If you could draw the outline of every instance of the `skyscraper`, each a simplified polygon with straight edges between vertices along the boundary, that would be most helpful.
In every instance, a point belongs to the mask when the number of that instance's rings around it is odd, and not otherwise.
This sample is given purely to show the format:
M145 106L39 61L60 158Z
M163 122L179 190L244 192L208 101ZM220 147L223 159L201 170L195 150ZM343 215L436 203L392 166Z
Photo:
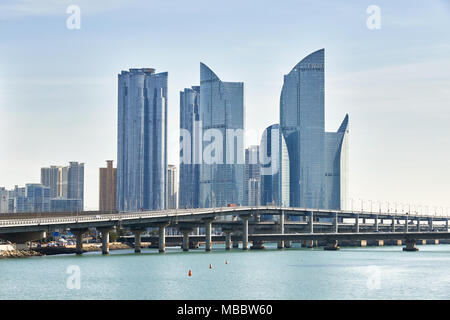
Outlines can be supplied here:
M259 146L255 145L253 146L249 146L245 151L245 156L244 179L244 205L252 206L256 206L260 204L260 174L259 151Z
M172 165L168 165L168 179L167 177L168 185L168 203L167 208L170 209L175 209L177 208L178 192L177 173L176 166Z
M46 187L41 184L26 184L25 187L20 188L15 185L15 189L9 192L9 212L19 213L24 212L50 212L50 188Z
M287 146L290 162L290 191L291 195L290 204L297 207L338 209L344 206L347 192L347 148L348 116L346 116L339 130L334 133L325 133L324 118L324 48L309 55L302 60L285 76L280 99L280 124Z
M193 86L192 89L186 88L180 92L180 134L182 138L180 142L179 201L179 208L197 208L199 204L199 152L201 152L201 142L202 136L197 124L199 123L200 93L200 86Z
M261 205L273 204L272 205L288 207L290 203L290 183L289 156L285 140L278 124L274 124L265 129L262 136L260 148L261 158Z
M8 213L8 198L9 200L8 191L4 187L0 187L0 213Z
M107 168L99 168L99 211L116 211L116 195L117 191L116 186L116 178L117 169L113 167L113 160L107 160Z
M156 210L165 209L167 205L167 91L168 72L155 73L155 69L148 68L124 70L118 76L118 142L117 185L117 207L120 211L149 210Z
M54 201L57 211L64 211L71 212L83 210L84 204L84 164L76 162L69 162L69 166L53 166L41 168L41 184L50 189L50 199L58 199L58 201ZM62 201L64 200L79 200L77 201ZM64 208L64 204L68 204L67 208ZM76 203L79 206L74 210Z
M243 205L244 157L244 87L243 82L222 82L216 74L204 64L200 63L200 118L203 128L203 157L200 167L200 177L199 206L205 208L223 206L233 203L239 205Z

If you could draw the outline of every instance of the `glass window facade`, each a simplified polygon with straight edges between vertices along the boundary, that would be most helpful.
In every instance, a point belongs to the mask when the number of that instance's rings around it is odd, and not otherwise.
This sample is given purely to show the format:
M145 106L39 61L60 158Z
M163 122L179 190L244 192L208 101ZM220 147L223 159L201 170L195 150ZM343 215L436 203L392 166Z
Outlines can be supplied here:
M212 129L222 137L219 143L221 150L216 150L215 155L218 161L211 163L205 163L205 159L201 162L200 173L199 206L203 208L225 206L229 204L243 205L244 181L244 143L243 139L244 121L244 86L242 82L222 82L212 70L201 62L200 69L200 119L202 123L204 132ZM227 133L228 129L242 130L241 143L235 141L235 137L227 141ZM203 141L203 153L207 152L209 146L212 141ZM234 157L233 161L227 161L227 157L232 153Z
M117 208L121 211L153 210L161 210L167 208L167 89L168 73L155 73L155 69L146 68L121 71L118 77L118 146L117 179Z
M298 63L289 74L285 75L280 100L280 124L288 148L290 163L290 206L309 208L340 209L345 201L347 189L347 165L340 162L346 162L347 145L345 137L348 131L348 115L337 133L325 133L324 118L324 48L309 55ZM341 173L341 167L345 169Z

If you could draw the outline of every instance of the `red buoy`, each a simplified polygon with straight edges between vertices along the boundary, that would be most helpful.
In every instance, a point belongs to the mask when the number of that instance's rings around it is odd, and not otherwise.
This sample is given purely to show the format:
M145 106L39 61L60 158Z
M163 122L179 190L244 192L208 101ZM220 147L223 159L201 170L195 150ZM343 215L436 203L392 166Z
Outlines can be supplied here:
M189 277L192 276L192 272L189 268L188 275Z

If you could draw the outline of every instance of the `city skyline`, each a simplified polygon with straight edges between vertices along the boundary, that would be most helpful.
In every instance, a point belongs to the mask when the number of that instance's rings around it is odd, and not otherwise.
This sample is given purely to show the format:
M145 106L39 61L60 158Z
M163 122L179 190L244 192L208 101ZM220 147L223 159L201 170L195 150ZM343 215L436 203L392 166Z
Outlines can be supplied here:
M449 48L445 32L449 27L449 9L444 2L436 1L426 7L409 7L406 2L391 4L381 0L383 22L380 30L368 30L365 24L367 4L346 7L330 4L311 18L281 21L278 28L265 17L288 14L284 8L271 7L271 14L265 14L258 7L251 6L257 13L254 28L247 24L247 36L226 37L219 42L213 38L209 47L193 45L185 48L183 63L177 62L180 55L174 48L181 48L186 42L163 41L160 54L154 51L155 46L147 46L139 53L114 53L115 39L105 38L108 47L97 54L89 51L89 60L82 52L94 44L87 39L96 39L102 35L101 23L106 23L101 9L80 0L84 21L79 32L65 29L65 6L59 14L57 6L50 11L30 12L25 15L14 9L0 8L1 22L8 22L8 32L0 32L4 40L1 51L0 96L0 134L8 139L1 141L2 156L0 167L0 184L10 189L14 186L39 181L39 169L49 163L65 163L74 159L86 163L86 208L95 208L98 204L98 169L106 159L115 159L116 83L114 77L118 70L134 67L152 66L169 72L169 131L177 131L178 92L193 83L198 83L197 61L206 61L223 79L243 81L246 86L246 127L253 139L246 139L246 146L257 144L264 128L276 122L282 77L298 60L316 49L325 47L327 51L326 94L326 130L335 130L347 112L352 116L352 133L350 139L350 197L357 203L359 199L407 202L448 207L449 177L446 166L449 111L445 108L449 97ZM45 39L32 41L27 34L31 28L49 32ZM251 10L246 4L230 30L234 33L244 22L243 16ZM197 44L209 34L199 28L196 37L185 39ZM177 165L178 149L176 145L169 153L169 162ZM313 28L320 27L331 32L334 39L324 37ZM55 56L47 54L43 48L51 42L55 44ZM237 3L232 2L228 11L213 17L222 21ZM50 137L56 139L58 148L46 144ZM179 134L169 134L169 140L175 145ZM156 36L147 27L139 35ZM120 33L119 37L129 44L136 42ZM180 25L174 24L170 31L162 31L165 37ZM261 24L263 19L270 27L257 30ZM27 54L31 45L37 46L32 55ZM39 24L41 15L48 19L46 24ZM137 30L140 26L130 23L127 28ZM120 19L130 19L126 9ZM197 12L189 11L188 17L197 16ZM273 28L265 38L260 34ZM61 68L68 63L76 68ZM427 25L422 21L433 16ZM173 23L176 13L168 18ZM17 94L26 89L27 95ZM69 54L67 49L74 50L75 54ZM67 42L74 42L65 50ZM156 10L165 11L160 5ZM108 14L115 14L114 7ZM223 50L226 45L232 50Z

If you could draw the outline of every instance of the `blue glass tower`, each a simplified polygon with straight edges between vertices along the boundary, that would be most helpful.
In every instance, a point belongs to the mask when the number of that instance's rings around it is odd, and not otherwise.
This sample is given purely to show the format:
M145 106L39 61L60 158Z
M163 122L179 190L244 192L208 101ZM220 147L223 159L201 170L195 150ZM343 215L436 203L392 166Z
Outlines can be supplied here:
M347 151L348 115L337 132L333 133L326 133L324 123L324 48L309 55L302 60L285 76L280 101L280 125L287 144L290 162L290 206L310 208L317 208L338 209L345 205L347 186Z
M290 199L289 159L287 147L279 125L275 123L264 130L260 145L261 159L261 205L273 204L272 205L288 207Z
M199 204L199 164L197 160L199 148L201 148L199 141L202 137L196 125L199 121L200 95L200 86L193 86L192 89L187 88L180 92L180 129L182 138L189 141L180 141L180 146L183 145L180 151L179 193L179 208L197 208Z
M165 209L167 204L167 89L168 73L155 73L155 69L146 68L121 71L118 77L118 143L117 186L117 208L121 211L150 210L158 210Z
M232 203L238 205L243 205L244 161L244 104L243 100L244 94L244 87L242 82L222 82L213 71L201 62L200 69L200 118L203 128L203 157L200 167L200 177L199 206L203 208L225 206Z

